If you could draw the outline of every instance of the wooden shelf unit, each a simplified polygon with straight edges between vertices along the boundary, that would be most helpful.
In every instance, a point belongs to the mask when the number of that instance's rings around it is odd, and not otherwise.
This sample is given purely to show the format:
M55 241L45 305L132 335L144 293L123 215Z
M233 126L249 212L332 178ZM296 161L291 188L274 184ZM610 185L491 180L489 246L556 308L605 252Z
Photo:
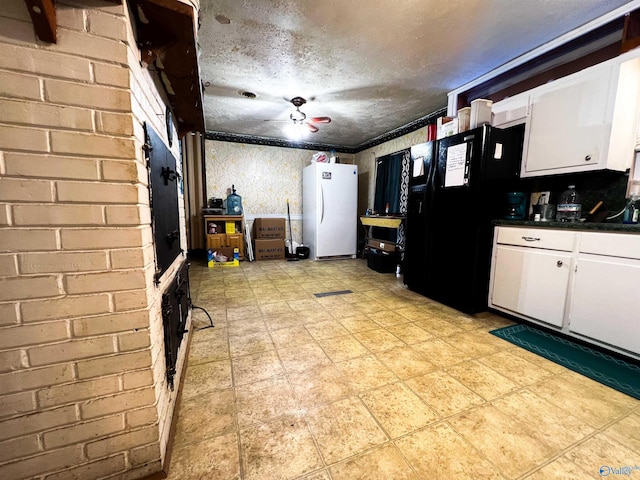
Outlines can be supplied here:
M222 247L227 247L238 248L240 260L244 260L245 256L244 237L244 221L242 215L235 216L229 215L205 215L204 220L207 250L215 250ZM227 224L231 227L233 223L232 228L227 228Z

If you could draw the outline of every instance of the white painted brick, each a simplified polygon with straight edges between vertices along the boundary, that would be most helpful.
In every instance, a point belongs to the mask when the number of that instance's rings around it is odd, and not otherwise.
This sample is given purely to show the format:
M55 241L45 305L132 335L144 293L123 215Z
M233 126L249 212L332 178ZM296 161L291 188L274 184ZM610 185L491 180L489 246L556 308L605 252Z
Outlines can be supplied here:
M27 22L30 21L30 17L28 11L25 6L22 2L13 2L9 1L3 3L3 8L2 13L4 17L25 21Z
M87 444L87 456L91 459L98 458L113 454L123 450L127 450L152 443L157 442L159 437L157 427L153 425L127 433L91 443ZM145 392L145 389L140 392Z
M57 249L56 233L54 230L34 229L0 229L0 252L10 252L45 251Z
M122 334L118 336L118 347L119 351L125 351L138 350L150 347L150 342L149 331L145 329L132 333L128 333Z
M143 267L153 262L153 250L149 256L149 252L150 248L136 248L112 250L110 253L111 266L115 269L133 268L138 267Z
M160 449L158 444L154 444L136 448L131 450L129 457L132 465L142 465L150 463L156 461L160 461L161 456Z
M70 226L93 225L104 225L102 206L94 205L16 205L13 208L14 225L19 226Z
M58 32L58 42L50 46L51 50L63 53L73 54L82 57L123 64L127 62L127 46L122 42L70 30L62 30Z
M127 332L133 332L137 329L142 329L148 326L149 322L148 312L145 310L140 311L136 311L95 316L73 320L72 325L73 334L77 337L94 336L112 333Z
M133 409L155 404L155 392L153 387L139 390L129 391L110 396L88 401L80 404L81 419L89 419L127 411ZM89 455L90 458L95 458L102 455ZM149 442L144 442L136 445L141 445ZM89 451L90 446L86 447Z
M63 385L48 387L37 392L38 405L41 407L47 407L60 406L77 402L81 400L86 400L106 395L113 394L119 391L119 386L118 377L114 376L108 376L86 381L81 381Z
M7 175L18 176L71 179L98 180L98 161L94 159L85 159L57 156L11 153L7 152L4 157ZM55 172L48 168L43 168L43 165L55 165Z
M123 375L123 384L124 390L131 390L153 385L153 376L151 370L146 369L133 372L128 372Z
M43 300L38 300L26 302L21 302L22 321L26 323L38 321L78 317L104 313L108 313L110 308L109 302L109 298L107 294L89 295L73 297L69 296L57 299Z
M100 112L96 112L96 128L98 132L109 134L127 136L131 136L133 133L133 117L128 114L123 114L107 112Z
M116 311L124 311L145 308L149 305L150 301L146 290L131 290L133 291L119 292L115 292L113 295L114 303Z
M132 227L112 227L109 228L81 229L83 228L62 230L61 234L62 248L67 250L88 249L102 249L115 248L140 247L144 244L143 229Z
M105 180L110 181L121 181L133 183L139 183L146 186L148 184L146 167L142 163L133 161L105 161L101 162L102 168L102 173Z
M40 202L49 202L53 200L52 187L52 182L44 180L22 179L6 178L0 178L0 201Z
M33 277L12 277L0 278L0 301L7 301L25 299L51 297L59 295L62 293L59 289L56 276L35 276Z
M59 384L68 382L73 380L73 367L69 364L63 364L61 365L55 365L43 368L35 368L27 370L22 370L0 375L0 385L2 385L3 393L9 393L16 392Z
M36 39L34 30L30 21L17 21L2 17L0 17L0 32L2 35L0 38L6 43L36 44ZM5 35L4 32L12 32L9 36Z
M47 132L43 130L31 128L6 126L0 126L0 149L28 151L47 152L49 147L48 146Z
M151 363L151 355L149 350L130 353L123 353L116 355L95 359L80 361L77 363L78 377L81 379L87 379L105 375L120 374L127 371L148 368Z
M73 182L57 181L57 192L59 201L64 202L96 203L99 204L112 204L116 203L133 204L137 203L138 193L138 187L134 185L121 184L117 183Z
M58 321L29 325L22 325L9 327L5 327L0 330L0 349L6 349L32 345L39 345L51 342L61 341L68 338L67 329L67 323L64 321Z
M18 323L17 305L14 301L10 303L0 303L0 326L12 325Z
M87 463L82 464L69 469L46 476L46 480L81 480L98 478L102 478L112 474L116 474L125 470L126 466L125 455L123 453L114 456ZM119 474L117 478L120 478Z
M134 225L151 224L151 216L150 209L145 206L135 206L106 206L105 211L107 224L112 225Z
M22 392L13 394L0 396L0 417L7 417L30 412L36 409L35 399L32 392Z
M6 461L23 457L29 456L38 452L40 448L37 435L27 435L29 436L20 437L0 442L0 463L6 462Z
M41 100L41 96L40 81L38 77L10 72L0 71L0 90L3 96L36 100Z
M151 424L156 424L158 421L158 411L156 406L150 406L145 408L133 410L126 412L126 424L127 428L135 428Z
M83 442L91 441L123 430L124 424L124 419L122 414L103 418L97 420L69 425L47 432L43 433L44 446L47 450Z
M109 337L100 337L98 338L90 338L30 348L27 352L31 364L35 366L40 366L94 357L114 352L112 339Z
M107 153L110 157L119 158L135 158L136 154L135 145L132 140L125 138L87 134L75 132L59 131L50 131L51 141L51 151L54 153L94 156L103 156ZM28 150L35 150L35 148L31 148Z
M89 32L95 35L112 39L125 41L127 40L125 18L106 14L97 10L88 10L88 18Z
M0 372L7 372L17 370L24 367L22 351L20 350L7 350L0 353Z
M39 477L41 473L53 472L79 464L84 460L82 445L75 445L48 452L45 452L37 456L6 464L0 467L0 478L7 479L29 479Z
M18 259L19 269L21 273L55 273L105 270L107 270L107 252L103 251L86 251L84 252L56 252L55 254L47 253L31 253L19 254Z
M81 31L85 31L85 10L77 8L58 8L56 11L56 19L58 28L64 28Z
M23 416L4 420L0 422L0 440L17 437L26 434L39 432L56 427L73 423L77 420L76 411L74 406L69 406L51 410L39 412L27 416Z
M113 88L101 85L89 84L80 84L76 82L65 81L53 79L44 79L44 86L46 98L49 102L57 104L85 107L115 111L126 112L130 111L131 106L129 93L126 89Z
M147 284L144 273L139 270L125 270L121 271L98 273L90 273L74 275L66 275L65 280L66 290L68 294L95 293L112 292L120 290L132 290L145 288Z
M6 226L11 225L10 212L10 206L5 204L3 205L0 204L0 225L2 225Z
M2 47L2 60L4 68L32 73L42 75L71 79L81 81L89 81L91 78L91 62L87 59L69 55L56 53L49 50L33 48L32 45L26 46L12 45L4 43Z
M91 131L94 129L93 120L93 114L91 110L73 107L61 106L7 99L0 99L0 121L6 123L66 128L77 130ZM49 174L54 173L48 168Z
M94 62L93 65L95 83L128 89L130 86L130 72L128 68L116 65Z
M0 255L0 276L13 276L17 275L16 259L15 255L6 254L4 255Z

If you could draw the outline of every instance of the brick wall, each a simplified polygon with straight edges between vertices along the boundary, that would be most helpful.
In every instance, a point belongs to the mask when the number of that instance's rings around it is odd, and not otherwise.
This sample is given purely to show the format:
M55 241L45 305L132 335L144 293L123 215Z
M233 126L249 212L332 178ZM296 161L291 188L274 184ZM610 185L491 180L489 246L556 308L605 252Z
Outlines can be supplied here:
M180 256L156 286L152 280L155 270L146 169L141 147L144 141L142 122L148 122L164 137L164 103L154 73L140 68L127 7L97 0L57 0L58 42L52 45L37 41L23 0L7 0L0 12L0 255L0 479L75 479L111 478L134 479L162 469L176 394L168 389L165 381L163 336L160 297L184 257ZM184 347L178 373L178 383L184 357ZM173 152L179 159L176 141Z

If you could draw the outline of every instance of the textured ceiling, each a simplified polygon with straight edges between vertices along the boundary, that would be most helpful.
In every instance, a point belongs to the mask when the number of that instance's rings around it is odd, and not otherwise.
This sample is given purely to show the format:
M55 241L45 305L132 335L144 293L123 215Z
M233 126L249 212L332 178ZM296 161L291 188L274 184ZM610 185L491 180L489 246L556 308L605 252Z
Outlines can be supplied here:
M620 0L228 0L201 0L201 27L199 32L201 75L205 84L204 105L207 131L282 139L287 139L285 128L293 108L287 100L300 95L309 102L300 109L309 117L330 116L333 122L317 125L320 131L308 135L304 140L310 142L355 147L427 115L446 106L448 92L561 35L630 2ZM240 95L245 90L258 96L251 100ZM215 17L226 16L231 23L221 24Z

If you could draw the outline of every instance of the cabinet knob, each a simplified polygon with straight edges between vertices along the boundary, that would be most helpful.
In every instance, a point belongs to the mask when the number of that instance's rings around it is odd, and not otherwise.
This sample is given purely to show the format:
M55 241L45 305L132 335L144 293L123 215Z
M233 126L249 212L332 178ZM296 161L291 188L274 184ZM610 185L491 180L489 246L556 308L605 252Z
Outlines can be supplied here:
M591 161L592 158L591 155L586 155L585 157L585 161Z
M559 268L563 266L563 262L561 261L557 261L557 267Z

